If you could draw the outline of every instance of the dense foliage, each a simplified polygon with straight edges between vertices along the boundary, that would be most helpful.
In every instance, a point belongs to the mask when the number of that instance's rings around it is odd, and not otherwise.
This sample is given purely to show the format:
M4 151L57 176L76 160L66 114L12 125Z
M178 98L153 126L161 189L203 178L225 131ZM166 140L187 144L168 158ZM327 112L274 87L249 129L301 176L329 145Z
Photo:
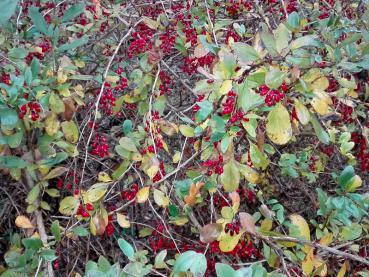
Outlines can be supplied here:
M369 276L368 240L369 174L369 1L329 0L165 0L161 1L141 0L0 0L0 211L0 276L222 276Z

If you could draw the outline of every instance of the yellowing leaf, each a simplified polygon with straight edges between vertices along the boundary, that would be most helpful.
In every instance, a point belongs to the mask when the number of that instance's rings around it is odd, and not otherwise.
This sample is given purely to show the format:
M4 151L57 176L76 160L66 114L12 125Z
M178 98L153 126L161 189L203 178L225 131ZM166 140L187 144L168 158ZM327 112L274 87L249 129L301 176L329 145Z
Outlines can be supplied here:
M67 74L64 74L63 71L58 71L57 76L57 80L58 84L62 84L66 82L68 78Z
M20 215L16 217L15 224L17 227L26 229L29 228L34 228L33 224L31 222L28 218L29 217L27 217L23 215Z
M324 246L328 246L333 240L333 233L329 233L325 235L320 239L319 244L320 244Z
M112 180L110 176L105 172L99 172L98 177L98 181L101 182L105 183L112 182Z
M67 171L68 171L68 168L64 167L57 167L53 169L44 177L43 176L43 180L49 180L57 177L63 174Z
M313 263L314 256L314 252L313 254L314 249L311 249L307 255L302 263L302 267L303 271L306 275L310 275L312 272L314 268L314 261Z
M182 152L176 151L174 155L173 156L172 161L173 159L173 163L178 163L180 161L181 153Z
M173 220L170 220L169 222L174 224L178 226L182 226L186 224L188 222L188 218L185 216L179 216L181 217L177 217Z
M58 131L60 128L60 123L57 119L56 115L53 113L52 113L46 118L45 123L45 129L46 133L50 136L54 136Z
M332 106L332 101L330 97L326 92L318 90L317 90L315 91L314 92L315 96L311 102L311 104L316 112L320 115L325 115L329 113L330 112L329 107L331 104Z
M72 143L76 143L77 142L79 137L79 133L77 125L72 121L65 121L61 123L61 126L66 140Z
M191 138L195 136L194 130L195 129L187 125L180 125L179 128L180 132L186 137L190 137Z
M219 94L222 95L224 95L228 93L232 88L232 80L225 80L222 84L219 90Z
M254 169L247 165L242 164L238 164L239 166L239 170L241 174L242 175L243 175L246 180L251 183L256 184L259 182L259 177L260 177L258 172Z
M107 190L108 186L108 184L104 183L97 183L92 186L83 194L82 193L83 197L84 203L93 203L99 201L105 194Z
M138 203L142 203L146 202L149 196L150 187L148 186L141 188L136 195L136 198Z
M243 232L238 233L240 234L235 234L232 236L231 237L230 233L226 233L226 235L221 239L219 243L219 247L222 252L229 252L233 250L236 246L238 243L240 239L243 234Z
M344 277L347 271L349 264L349 262L347 261L345 261L338 273L337 276L338 277Z
M120 213L115 214L117 215L117 221L119 225L123 228L128 228L130 227L130 223L129 220L127 220L126 216Z
M159 206L161 207L165 207L169 205L169 198L165 196L165 194L161 191L157 189L154 189L154 195L153 193L155 203Z
M80 202L79 199L72 196L68 196L63 199L62 200L60 203L59 212L64 215L71 215L75 213L76 212Z
M154 179L153 178L159 170L159 166L156 165L152 165L152 166L148 168L146 172L147 174L150 178L150 179Z
M109 75L106 77L106 81L111 83L115 83L119 81L120 77L119 76L115 76Z
M326 277L325 276L327 275L328 271L326 263L320 257L316 256L313 261L314 266L315 270L314 271L314 276Z
M90 227L91 234L95 236L104 234L106 227L108 223L107 222L104 218L104 216L101 211L99 212L98 212L91 218L89 227Z
M184 199L185 203L189 206L191 206L195 205L197 197L198 193L199 195L200 189L206 184L203 182L196 182L198 183L193 183L190 187L189 191L189 195L185 196Z
M353 192L358 188L362 186L362 180L360 176L356 175L355 176L351 178L346 186L346 191L351 192Z
M295 108L298 120L299 120L301 124L305 125L309 123L310 119L310 113L308 109L300 102L296 100L295 103Z
M310 240L310 229L305 219L301 216L297 214L292 214L291 216L290 214L290 219L293 225L295 225L298 227L300 234L304 239L309 240Z
M159 27L159 23L156 21L148 17L144 16L141 18L143 19L143 23L149 27L151 29L155 30Z
M287 143L292 137L292 127L290 121L290 117L288 112L286 108L279 102L269 113L267 117L266 132L271 141L277 144L282 145Z
M221 182L226 192L231 192L237 189L239 185L240 179L240 172L234 160L233 159L224 165L224 171L222 175L221 176Z
M317 89L320 90L326 90L328 88L329 84L329 80L324 76L317 78L312 84L311 82L311 86L313 90Z

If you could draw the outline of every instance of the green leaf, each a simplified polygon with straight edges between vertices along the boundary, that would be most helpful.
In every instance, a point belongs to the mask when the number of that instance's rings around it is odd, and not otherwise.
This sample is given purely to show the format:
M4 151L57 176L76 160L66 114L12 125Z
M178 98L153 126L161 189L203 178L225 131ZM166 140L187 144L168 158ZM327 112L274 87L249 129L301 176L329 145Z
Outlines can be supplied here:
M187 251L183 253L177 258L177 259L173 267L173 272L185 272L188 270L193 273L194 276L204 276L207 266L207 262L205 256L201 253L197 253L194 251Z
M118 244L122 252L131 260L133 260L135 252L133 248L125 239L121 238L119 239L118 240Z
M39 185L35 185L30 191L27 196L26 201L29 205L30 204L34 203L40 194L40 187Z
M197 104L200 108L200 110L195 114L195 118L197 122L201 122L203 121L212 113L213 109L213 105L210 101L206 100L202 101L197 103Z
M138 152L136 145L135 145L133 140L131 138L127 137L122 137L119 141L119 145L125 149L131 152Z
M55 250L49 249L43 249L42 251L41 249L40 255L43 259L49 262L51 262L57 259L59 257L55 255Z
M289 42L292 37L291 33L286 26L282 23L278 26L278 27L275 32L276 42L276 49L278 53L281 53L283 49L287 48L289 44Z
M232 138L227 134L226 134L221 141L221 149L222 153L225 153L227 150L232 140Z
M26 57L28 53L28 51L26 49L22 48L12 48L9 52L8 54L10 58L15 59L22 59Z
M303 47L317 47L319 48L323 45L317 40L317 36L313 35L306 35L308 36L303 36L298 38L292 42L290 46L291 48L291 50L294 50Z
M227 264L220 263L216 263L215 267L216 271L217 277L234 277L236 272L232 267Z
M350 165L351 166L347 166L341 173L338 179L338 182L341 188L346 191L349 192L355 191L356 189L362 185L362 181L360 177L357 175L355 175L355 173L354 168Z
M233 159L232 159L224 165L224 171L222 175L221 176L221 182L226 192L231 192L237 189L239 185L240 179L240 172Z
M30 17L37 30L41 32L46 35L48 35L48 25L43 16L39 11L39 8L33 6L29 8L28 13L28 14Z
M22 159L18 157L12 156L0 156L0 168L10 168L8 169L17 168L24 168L29 165L28 162L27 162Z
M256 168L260 168L263 170L265 170L269 164L269 161L265 154L261 152L255 144L251 143L250 144L250 154L252 162Z
M86 44L87 42L88 44L88 36L84 35L86 36L84 36L80 38L76 39L69 43L66 43L60 46L58 49L61 52L71 50Z
M354 223L350 226L344 226L340 234L340 240L343 241L347 241L354 240L360 237L362 233L363 230L361 225L357 223Z
M287 22L289 27L290 27L295 30L298 30L300 26L300 18L298 13L296 12L294 12L288 15L288 20Z
M262 42L268 51L272 56L274 56L278 55L276 44L276 41L274 37L271 33L263 32L262 31L260 35Z
M242 83L243 84L238 84L234 87L238 95L237 103L238 107L242 108L245 114L246 113L264 103L264 98L250 89L250 84L248 80L247 80Z
M51 93L49 99L49 104L50 108L53 112L57 114L62 113L65 111L65 107L64 103L59 96L54 93Z
M55 220L51 225L50 229L55 238L55 239L58 243L61 239L61 234L60 230L59 221L57 220Z
M72 231L75 235L79 236L84 237L89 235L89 233L88 229L81 226L78 226L74 228L73 227Z
M41 239L34 237L29 237L31 238L26 238L22 239L22 244L23 244L25 248L29 249L38 250L42 247L43 247L43 241L42 243Z
M236 42L234 45L234 51L237 56L241 62L247 63L248 62L253 62L259 60L260 58L256 50L251 46L247 44L239 42Z
M123 126L123 131L125 135L126 135L132 131L133 124L132 121L127 119L127 120L124 121Z
M70 7L64 14L62 18L62 21L63 23L71 20L77 16L84 12L85 8L85 4L81 3L78 3Z
M280 87L287 75L286 73L281 71L277 69L272 69L266 74L265 79L265 83L269 88L273 89L277 89Z
M8 22L8 21L14 13L18 4L18 0L1 0L0 3L0 25L3 25Z
M2 126L7 127L5 126L12 127L17 123L19 119L18 114L16 111L16 110L6 107L0 107L0 121Z
M310 121L312 124L316 134L320 142L321 142L328 145L329 143L329 137L328 133L324 130L320 123L314 115L310 113Z

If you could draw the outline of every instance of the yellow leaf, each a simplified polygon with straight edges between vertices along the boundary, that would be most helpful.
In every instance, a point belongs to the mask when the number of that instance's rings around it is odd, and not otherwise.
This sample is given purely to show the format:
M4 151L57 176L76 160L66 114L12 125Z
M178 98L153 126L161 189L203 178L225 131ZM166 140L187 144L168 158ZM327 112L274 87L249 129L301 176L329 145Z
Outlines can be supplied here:
M15 223L17 227L26 229L29 228L34 228L33 224L31 222L28 218L29 217L27 217L23 215L20 215L16 217Z
M310 119L310 113L308 109L300 102L297 99L295 102L295 108L297 116L301 124L305 125L309 123Z
M148 168L146 172L147 174L150 178L150 179L154 179L153 178L159 170L159 166L156 165L152 165L152 166Z
M181 154L182 153L178 151L177 150L173 156L173 163L178 163L180 159Z
M143 23L149 27L150 29L154 29L155 30L159 27L159 23L156 21L148 17L144 16L141 18L143 19Z
M117 215L117 221L119 225L123 228L128 228L130 227L130 223L129 220L127 220L126 216L120 213L115 214Z
M242 174L247 181L251 183L256 184L259 182L259 177L260 177L258 172L254 169L247 165L242 164L238 164L239 166L240 173Z
M53 136L57 133L60 128L60 123L57 119L55 114L53 113L52 113L46 118L45 123L45 130L46 132L49 136Z
M57 76L57 80L58 84L62 84L66 82L68 78L67 74L64 74L63 71L58 71Z
M323 245L324 246L328 246L333 240L333 234L331 233L329 233L325 235L320 239L319 244Z
M222 95L224 95L228 93L232 88L232 80L225 80L222 84L219 90L219 94Z
M165 194L161 191L157 189L154 189L154 200L157 205L161 207L165 207L169 205L169 198L165 196Z
M292 128L289 114L286 108L279 102L269 113L267 117L266 131L271 141L277 144L282 145L287 143L292 137Z
M178 217L174 220L169 221L169 222L174 224L178 226L182 226L186 224L188 222L188 218L184 216L180 216L182 217Z
M314 268L314 261L313 263L314 256L313 249L311 249L307 255L302 263L302 268L303 272L307 275L310 275L312 272Z
M347 269L349 265L349 262L347 261L345 261L338 273L337 276L338 277L344 277L346 273Z
M149 196L150 187L148 186L141 188L136 195L136 198L138 203L142 203L146 202Z
M240 234L236 234L232 236L231 237L230 233L226 233L226 235L221 239L219 243L219 247L222 252L229 252L233 250L236 246L238 243L240 239L243 234L243 232L238 233Z
M325 277L326 276L328 272L326 263L320 257L316 256L313 261L314 267L315 268L314 275L315 276Z
M315 96L311 102L311 104L316 112L320 115L325 115L329 113L330 111L329 106L333 104L332 101L332 100L329 95L325 92L320 90L315 90L314 92Z
M316 89L322 90L326 90L329 86L329 80L324 76L317 78L312 84L311 82L311 86L313 90Z
M269 219L264 219L261 224L261 227L260 227L262 231L269 231L271 230L273 225L273 221Z
M100 182L107 183L112 181L111 177L105 172L99 172L98 177L98 181Z

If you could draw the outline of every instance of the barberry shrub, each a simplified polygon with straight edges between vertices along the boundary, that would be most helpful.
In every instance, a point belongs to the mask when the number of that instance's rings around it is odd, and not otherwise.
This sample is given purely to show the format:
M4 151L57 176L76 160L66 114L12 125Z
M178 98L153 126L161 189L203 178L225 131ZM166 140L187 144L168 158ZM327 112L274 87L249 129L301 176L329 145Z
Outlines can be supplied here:
M292 0L189 0L185 1L113 0L76 1L72 0L0 0L0 192L1 221L0 276L238 276L369 276L368 239L369 115L369 16L368 1Z

